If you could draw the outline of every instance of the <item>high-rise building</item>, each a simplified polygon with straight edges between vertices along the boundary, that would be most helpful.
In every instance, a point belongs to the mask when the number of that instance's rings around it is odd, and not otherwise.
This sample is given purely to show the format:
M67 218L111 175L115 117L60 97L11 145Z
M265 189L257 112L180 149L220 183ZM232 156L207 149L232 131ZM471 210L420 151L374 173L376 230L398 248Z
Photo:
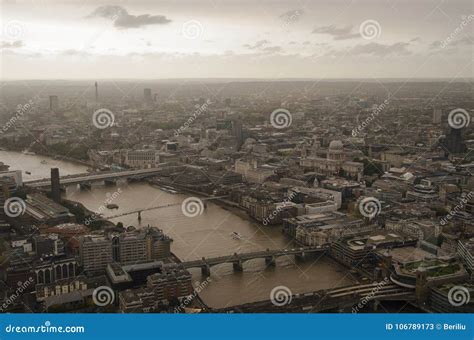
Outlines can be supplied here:
M462 130L464 129L460 129L450 128L449 132L441 143L441 144L445 149L447 151L451 154L460 154L466 152L467 150L466 144L463 141Z
M191 281L192 277L190 273L180 265L163 265L160 272L148 276L146 286L142 288L124 290L119 293L119 308L122 313L154 312L169 309L169 302L182 299L191 295L193 291L193 287Z
M50 111L54 112L58 111L59 106L58 97L59 96L53 95L51 96L49 96L50 107Z
M95 81L95 102L98 103L99 101L98 85L97 81L96 83Z
M144 91L144 100L146 105L151 105L153 101L152 98L152 93L150 88L145 88Z
M237 142L237 148L240 149L241 145L242 147L244 137L243 136L242 121L239 119L232 121L232 135L236 138Z
M433 124L440 124L441 122L442 117L442 113L441 109L435 108L433 110Z
M81 238L80 247L80 258L83 268L86 273L99 273L105 270L107 264L113 262L112 249L112 245L111 241L108 237L104 236L98 236L88 235Z
M171 253L170 250L171 239L163 233L160 229L152 227L147 227L138 231L109 235L98 236L100 237L90 235L82 237L80 249L81 262L86 272L97 272L105 270L107 264L115 262L125 265L143 263L169 257Z

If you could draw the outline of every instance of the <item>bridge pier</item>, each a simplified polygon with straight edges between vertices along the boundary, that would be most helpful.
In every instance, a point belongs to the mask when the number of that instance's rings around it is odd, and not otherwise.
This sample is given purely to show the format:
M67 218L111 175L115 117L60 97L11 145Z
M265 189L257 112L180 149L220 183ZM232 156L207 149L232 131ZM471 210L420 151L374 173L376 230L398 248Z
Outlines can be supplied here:
M206 265L201 266L201 271L202 275L206 276L210 276L211 275L210 266L208 264L204 264Z
M117 183L117 179L105 179L104 182L105 185L108 186L115 186Z
M82 183L78 184L80 185L80 189L83 190L91 190L91 183L87 182Z
M265 264L268 266L275 266L276 264L275 257L273 256L267 256L269 257L265 257Z
M138 211L137 215L139 215L137 217L138 221L141 221L142 217L141 216L141 211Z
M242 260L239 259L239 260L233 262L233 267L234 271L241 271L239 272L243 271L243 267Z
M304 252L299 253L301 254L295 254L295 259L298 261L304 262L306 259L306 253Z

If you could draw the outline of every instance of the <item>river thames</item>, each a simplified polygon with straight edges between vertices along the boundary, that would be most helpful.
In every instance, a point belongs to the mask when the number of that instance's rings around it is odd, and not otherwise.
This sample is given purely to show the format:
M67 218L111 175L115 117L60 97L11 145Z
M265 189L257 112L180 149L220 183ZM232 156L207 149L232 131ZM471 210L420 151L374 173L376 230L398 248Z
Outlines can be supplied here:
M261 226L240 214L236 214L211 202L207 202L207 207L201 215L194 217L187 217L182 213L180 205L143 212L141 223L137 219L137 214L124 216L111 220L115 222L121 222L126 226L136 226L153 225L163 229L166 234L173 238L172 250L182 261L205 257L229 255L234 253L283 248L289 249L297 247L292 241L281 232L281 227ZM261 258L244 263L244 272L234 272L231 264L224 264L211 268L211 283L199 294L210 307L221 307L268 299L273 288L280 285L287 286L294 294L349 285L354 282L348 274L348 270L326 257L310 259L304 262L296 262L292 256L278 258L276 266L266 268L265 263ZM172 194L145 183L129 183L122 181L115 186L93 185L91 190L82 190L74 186L69 186L64 197L82 203L90 210L96 211L113 195L113 203L118 205L119 209L102 211L105 217L145 208L173 203L180 203L190 195ZM23 170L23 181L41 178L50 178L50 167L59 167L61 176L87 172L86 166L37 155L30 155L14 152L0 151L0 161L10 165L10 170ZM204 280L199 269L191 269L194 281ZM231 232L236 232L243 236L241 240L231 237Z

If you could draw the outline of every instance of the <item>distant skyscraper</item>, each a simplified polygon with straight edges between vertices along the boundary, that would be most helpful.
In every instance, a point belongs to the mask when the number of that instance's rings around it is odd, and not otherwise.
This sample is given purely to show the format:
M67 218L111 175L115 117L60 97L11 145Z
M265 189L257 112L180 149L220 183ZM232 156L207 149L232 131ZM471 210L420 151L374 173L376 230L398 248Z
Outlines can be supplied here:
M98 85L97 81L96 83L95 81L95 102L98 103L99 101Z
M442 113L441 109L435 108L433 110L433 124L439 124L441 123Z
M150 88L145 88L144 91L144 98L145 104L149 105L152 104L153 100L152 99L152 93Z
M54 95L49 97L50 105L50 111L56 112L58 110L59 106L58 100L58 96Z
M461 154L466 152L467 150L466 144L463 142L462 129L458 129L450 128L449 132L444 139L441 144L449 153L454 154Z
M235 120L232 121L232 135L236 138L237 142L237 147L239 150L243 143L243 135L242 122L239 117L239 119Z

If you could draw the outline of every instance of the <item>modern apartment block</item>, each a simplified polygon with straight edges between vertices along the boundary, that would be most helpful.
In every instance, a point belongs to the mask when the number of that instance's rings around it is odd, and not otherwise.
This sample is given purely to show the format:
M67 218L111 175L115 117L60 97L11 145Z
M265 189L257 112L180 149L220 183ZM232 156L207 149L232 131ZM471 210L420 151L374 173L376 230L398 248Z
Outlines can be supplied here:
M88 235L81 238L80 253L81 262L86 272L90 272L105 271L107 264L116 262L124 265L131 264L137 264L160 259L165 258L170 256L170 245L172 240L159 229L152 227L147 227L137 231L97 236Z

